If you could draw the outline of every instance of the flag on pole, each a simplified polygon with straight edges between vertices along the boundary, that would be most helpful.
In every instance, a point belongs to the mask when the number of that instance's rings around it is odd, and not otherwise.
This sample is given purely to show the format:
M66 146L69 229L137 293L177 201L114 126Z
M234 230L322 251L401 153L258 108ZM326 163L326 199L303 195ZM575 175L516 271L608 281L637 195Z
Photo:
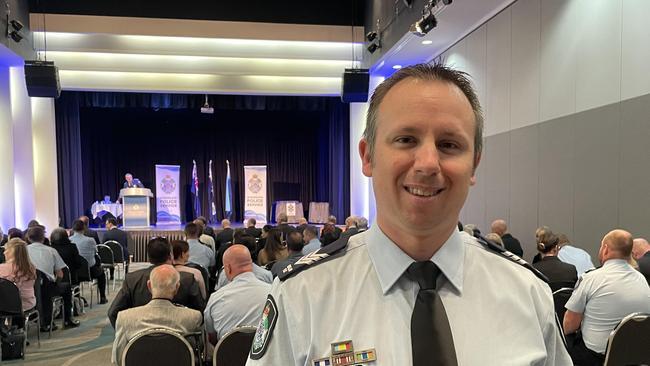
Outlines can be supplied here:
M216 212L216 208L214 191L214 187L212 169L212 159L209 162L209 171L208 190L210 210L208 221L211 223L215 223L217 221Z
M226 159L227 169L226 181L225 206L225 214L226 218L231 219L232 209L232 193L231 178L229 161L227 160Z
M197 161L193 160L192 179L192 186L191 190L193 202L194 216L195 218L201 215L201 205L199 193L199 182L197 172L196 162Z

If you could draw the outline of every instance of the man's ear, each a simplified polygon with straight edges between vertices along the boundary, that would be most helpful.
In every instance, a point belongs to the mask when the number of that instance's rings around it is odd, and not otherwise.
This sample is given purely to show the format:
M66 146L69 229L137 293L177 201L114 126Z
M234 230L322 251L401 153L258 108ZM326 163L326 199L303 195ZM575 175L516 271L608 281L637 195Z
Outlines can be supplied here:
M470 185L473 186L476 184L476 171L481 160L482 154L483 153L479 153L475 156L474 160L474 164L472 172L472 175L470 179Z
M149 280L147 280L147 287L151 293L151 281Z
M362 164L362 170L363 174L367 177L372 177L372 158L370 154L370 150L368 142L365 138L362 138L359 143L359 153L361 158Z

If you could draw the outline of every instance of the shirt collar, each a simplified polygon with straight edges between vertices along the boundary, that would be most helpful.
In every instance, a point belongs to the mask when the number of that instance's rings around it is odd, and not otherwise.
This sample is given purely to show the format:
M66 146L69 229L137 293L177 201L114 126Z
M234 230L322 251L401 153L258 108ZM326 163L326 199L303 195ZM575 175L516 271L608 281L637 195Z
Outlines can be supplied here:
M250 272L244 272L234 277L232 282L247 281L249 281L255 278L256 278L254 273L252 271Z
M619 266L628 264L628 262L626 260L622 259L609 259L604 262L603 267L610 266Z
M373 225L367 232L367 244L370 257L375 270L378 276L384 296L398 280L414 260L404 252L382 232L378 225ZM465 252L465 245L459 232L455 229L452 234L438 251L434 255L431 260L435 263L450 283L460 292L462 292L464 262Z

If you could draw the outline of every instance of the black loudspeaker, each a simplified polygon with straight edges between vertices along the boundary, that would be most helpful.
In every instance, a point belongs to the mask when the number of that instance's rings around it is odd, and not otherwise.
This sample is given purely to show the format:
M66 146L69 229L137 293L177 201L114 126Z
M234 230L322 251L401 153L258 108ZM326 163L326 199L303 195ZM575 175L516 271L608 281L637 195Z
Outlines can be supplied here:
M368 98L369 84L369 69L345 69L342 80L342 91L341 98L344 103L356 102L367 102Z
M27 90L30 97L41 97L58 98L61 91L58 72L58 69L52 61L35 61L25 61L24 68L25 78Z

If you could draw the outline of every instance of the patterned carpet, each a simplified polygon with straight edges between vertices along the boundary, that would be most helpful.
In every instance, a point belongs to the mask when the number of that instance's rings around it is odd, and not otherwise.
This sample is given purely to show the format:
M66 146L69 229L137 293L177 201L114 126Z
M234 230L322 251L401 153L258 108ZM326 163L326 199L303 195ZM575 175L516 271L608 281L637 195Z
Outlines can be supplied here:
M111 350L114 337L114 332L106 315L110 304L121 285L121 281L117 279L114 292L112 288L112 281L108 281L107 286L111 286L108 296L109 303L104 305L93 304L93 309L85 307L85 313L76 318L81 321L80 327L71 329L61 329L61 318L55 321L60 328L52 333L52 337L48 339L48 333L41 333L41 348L38 347L35 329L30 329L28 339L31 344L27 347L24 360L1 361L2 365L57 366L83 366L87 365L100 366L110 366ZM139 263L133 263L130 270L134 270L147 266ZM89 295L87 288L83 295L87 299Z

